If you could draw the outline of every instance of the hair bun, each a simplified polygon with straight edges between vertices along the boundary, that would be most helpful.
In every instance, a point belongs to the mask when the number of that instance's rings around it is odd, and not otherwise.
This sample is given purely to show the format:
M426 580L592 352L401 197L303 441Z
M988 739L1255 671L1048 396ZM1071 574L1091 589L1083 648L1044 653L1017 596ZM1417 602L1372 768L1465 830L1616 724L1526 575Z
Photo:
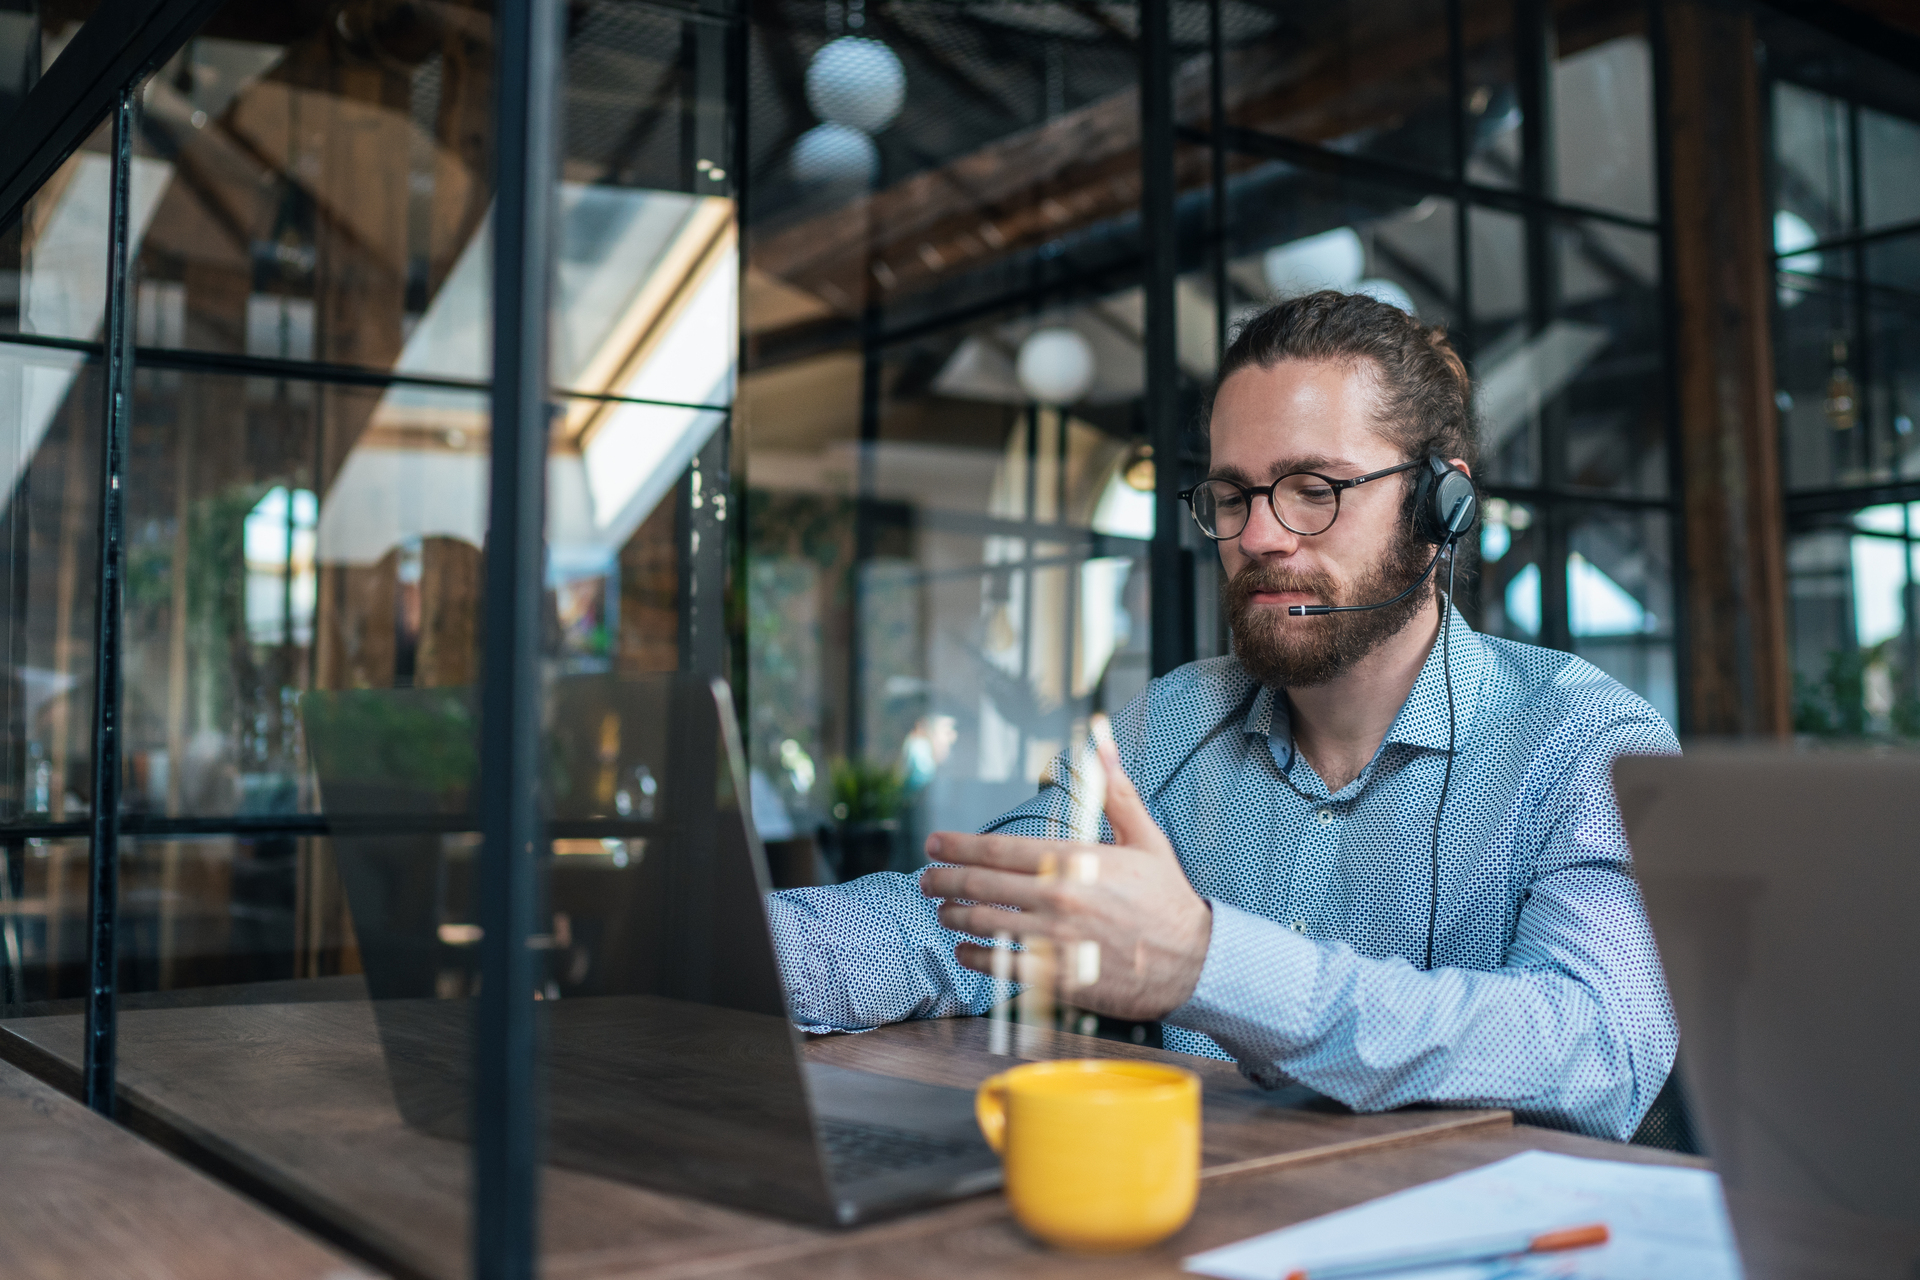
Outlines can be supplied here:
M1427 343L1433 351L1449 368L1464 395L1468 392L1469 375L1462 359L1448 337L1444 324L1437 324L1425 329L1424 335Z

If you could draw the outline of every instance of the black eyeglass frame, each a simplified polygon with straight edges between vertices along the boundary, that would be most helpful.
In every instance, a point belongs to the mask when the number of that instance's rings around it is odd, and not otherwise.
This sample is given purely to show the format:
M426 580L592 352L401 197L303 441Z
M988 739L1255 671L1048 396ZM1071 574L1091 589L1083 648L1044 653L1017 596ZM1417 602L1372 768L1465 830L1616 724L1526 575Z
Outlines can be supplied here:
M1208 532L1193 507L1193 496L1202 485L1226 483L1247 497L1251 521L1251 499L1256 496L1266 496L1270 510L1281 525L1298 536L1319 536L1331 528L1340 514L1340 496L1342 492L1375 480L1404 472L1421 465L1422 460L1417 459L1348 479L1338 479L1310 471L1291 472L1264 486L1250 487L1222 477L1212 477L1178 493L1177 497L1188 505L1190 515L1203 535L1216 542L1235 540L1244 534L1246 525L1233 535L1220 535ZM1274 500L1274 493L1279 485L1298 475L1310 476L1326 483L1334 494L1334 515L1321 529L1310 532L1296 529L1282 517Z

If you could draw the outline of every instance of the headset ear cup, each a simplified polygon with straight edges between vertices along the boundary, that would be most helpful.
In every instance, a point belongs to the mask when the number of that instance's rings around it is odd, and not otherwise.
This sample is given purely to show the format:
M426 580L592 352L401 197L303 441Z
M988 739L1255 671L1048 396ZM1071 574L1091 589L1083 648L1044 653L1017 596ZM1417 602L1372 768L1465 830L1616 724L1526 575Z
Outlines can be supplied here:
M1434 515L1439 531L1436 541L1450 537L1463 537L1472 530L1478 519L1478 503L1477 494L1471 479L1457 468L1450 466L1446 475L1438 479L1435 491ZM1465 503L1465 519L1456 534L1449 533L1448 518L1463 499Z
M1477 493L1471 480L1463 471L1435 455L1428 458L1427 465L1419 470L1415 500L1415 517L1418 535L1425 542L1439 544L1446 542L1450 536L1463 536L1477 523L1478 513ZM1469 517L1458 535L1450 535L1447 520L1464 497Z

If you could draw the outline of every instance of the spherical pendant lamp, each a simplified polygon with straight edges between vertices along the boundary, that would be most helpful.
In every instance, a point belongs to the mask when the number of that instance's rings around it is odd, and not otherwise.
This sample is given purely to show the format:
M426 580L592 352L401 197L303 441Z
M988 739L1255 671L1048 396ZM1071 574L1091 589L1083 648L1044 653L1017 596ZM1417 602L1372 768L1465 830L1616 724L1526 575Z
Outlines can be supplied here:
M796 140L790 158L792 173L797 181L808 184L855 181L871 183L878 174L879 154L874 142L863 132L840 124L829 122L815 126Z
M814 55L805 75L805 90L808 104L821 120L870 134L880 132L895 120L904 105L905 75L901 60L885 43L869 38L845 35L826 44Z
M1087 339L1073 329L1062 327L1036 329L1022 344L1016 361L1016 375L1023 390L1033 399L1043 404L1058 406L1071 404L1082 398L1092 386L1096 372L1095 355Z

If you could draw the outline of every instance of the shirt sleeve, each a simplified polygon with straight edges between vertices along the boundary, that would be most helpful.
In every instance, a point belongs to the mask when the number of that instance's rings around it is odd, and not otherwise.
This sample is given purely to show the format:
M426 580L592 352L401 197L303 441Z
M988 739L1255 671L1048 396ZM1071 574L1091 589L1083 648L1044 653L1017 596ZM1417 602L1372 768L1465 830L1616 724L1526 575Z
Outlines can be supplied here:
M1672 1069L1678 1035L1650 928L1637 889L1611 783L1611 761L1620 754L1671 754L1677 748L1664 724L1635 720L1603 727L1589 739L1544 799L1552 815L1502 968L1488 972L1445 967L1423 972L1400 957L1366 958L1343 943L1314 940L1226 903L1213 902L1213 935L1194 995L1165 1021L1207 1034L1236 1057L1244 1074L1270 1088L1294 1080L1364 1112L1420 1103L1510 1107L1524 1120L1616 1139L1629 1138Z
M791 1017L804 1032L862 1031L905 1019L980 1015L1018 990L1016 984L1002 983L958 964L953 951L963 941L987 942L946 928L938 919L938 903L920 893L919 874L878 873L837 885L780 891L768 896L767 909ZM981 829L1014 835L1065 838L1074 782L1063 752L1037 795ZM1103 818L1102 838L1111 838Z

